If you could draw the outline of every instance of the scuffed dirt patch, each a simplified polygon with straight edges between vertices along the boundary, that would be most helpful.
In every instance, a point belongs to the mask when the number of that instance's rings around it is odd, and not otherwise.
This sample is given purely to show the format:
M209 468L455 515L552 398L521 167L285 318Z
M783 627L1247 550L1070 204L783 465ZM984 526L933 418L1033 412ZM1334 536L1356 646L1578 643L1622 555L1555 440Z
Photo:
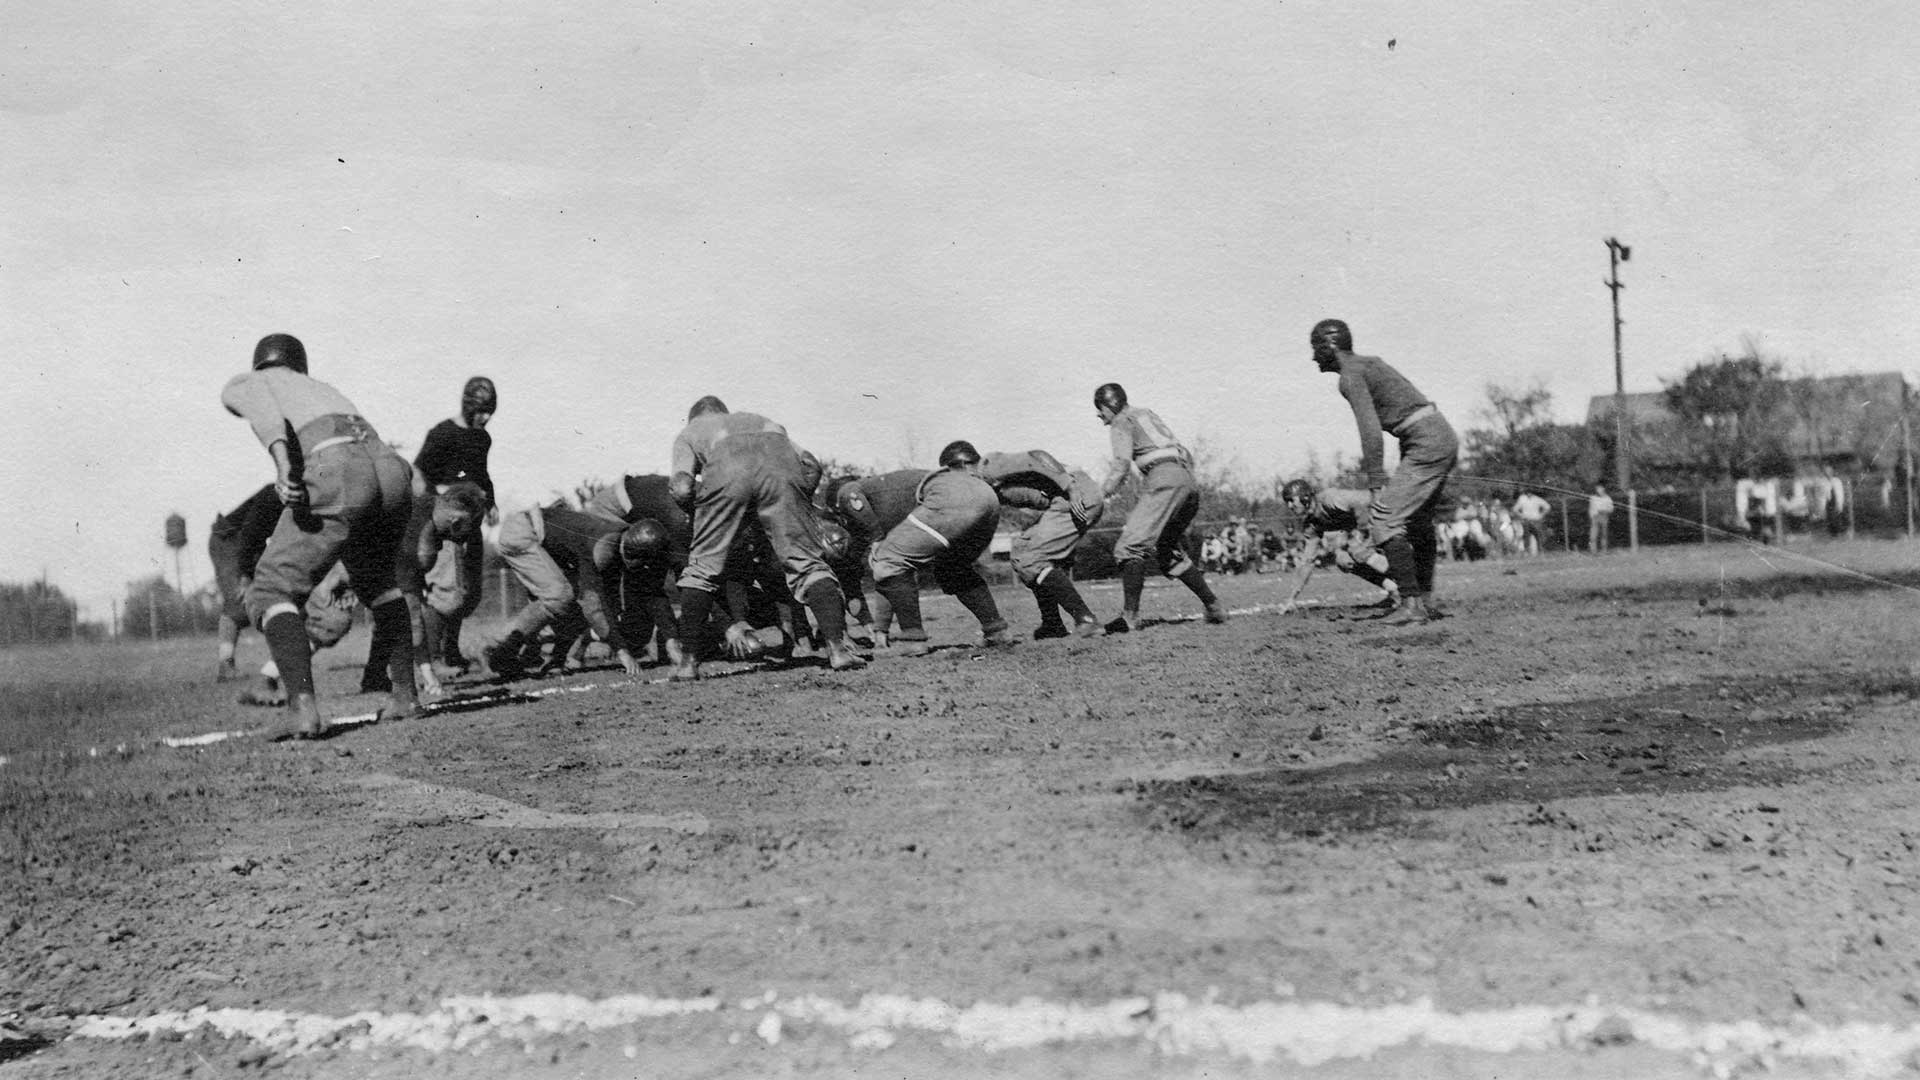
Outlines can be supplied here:
M1803 676L1700 683L1622 697L1460 710L1455 714L1388 727L1393 746L1363 761L1326 766L1245 771L1142 782L1134 790L1148 825L1210 838L1233 832L1311 837L1386 828L1413 829L1421 812L1512 802L1544 802L1585 795L1689 792L1784 784L1808 769L1750 752L1771 745L1825 737L1838 729L1850 712L1869 705L1910 701L1916 687L1912 680L1887 677L1863 686L1857 680Z

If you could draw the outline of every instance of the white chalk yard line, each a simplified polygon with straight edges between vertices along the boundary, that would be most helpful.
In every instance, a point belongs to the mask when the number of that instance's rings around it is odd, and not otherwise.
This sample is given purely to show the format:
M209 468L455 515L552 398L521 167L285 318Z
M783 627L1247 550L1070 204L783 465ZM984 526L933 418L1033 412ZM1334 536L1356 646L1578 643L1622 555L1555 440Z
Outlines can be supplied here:
M860 1050L883 1052L906 1033L935 1037L948 1047L993 1053L1067 1044L1134 1043L1171 1057L1225 1056L1261 1063L1284 1059L1307 1067L1344 1059L1368 1059L1388 1049L1448 1048L1494 1054L1584 1049L1632 1042L1684 1057L1720 1077L1756 1064L1769 1068L1786 1061L1840 1067L1853 1077L1898 1076L1909 1056L1920 1052L1920 1027L1857 1022L1826 1026L1804 1018L1782 1026L1753 1021L1707 1022L1593 1002L1577 1006L1531 1006L1456 1013L1437 1010L1429 1000L1369 1007L1291 1000L1232 1005L1170 993L1092 1003L1035 999L957 1007L936 999L869 994L850 1004L812 994L784 998L770 992L731 1004L714 997L678 999L625 995L595 1000L562 993L447 998L428 1013L359 1012L340 1017L266 1009L195 1009L136 1017L89 1015L67 1021L67 1038L115 1040L210 1029L228 1038L246 1038L288 1057L326 1050L357 1052L405 1048L442 1052L528 1045L537 1038L639 1026L665 1018L706 1017L734 1042L751 1035L772 1046L790 1036L829 1034Z

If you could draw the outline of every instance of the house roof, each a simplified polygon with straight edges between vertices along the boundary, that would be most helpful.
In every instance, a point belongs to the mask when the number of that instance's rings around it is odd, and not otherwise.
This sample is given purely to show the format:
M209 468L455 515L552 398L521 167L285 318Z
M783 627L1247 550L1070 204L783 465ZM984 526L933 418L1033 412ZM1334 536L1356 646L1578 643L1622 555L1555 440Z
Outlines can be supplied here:
M1788 450L1801 461L1855 459L1866 467L1888 466L1899 449L1898 427L1901 410L1909 395L1904 377L1897 371L1820 377L1794 381L1812 392L1800 395L1798 406L1785 418ZM1667 406L1665 391L1624 394L1625 411L1631 428L1647 433L1684 424ZM1615 395L1592 396L1586 415L1589 426L1605 429L1614 424ZM1879 430L1891 438L1872 438L1868 447L1852 434ZM1640 453L1658 452L1643 443Z

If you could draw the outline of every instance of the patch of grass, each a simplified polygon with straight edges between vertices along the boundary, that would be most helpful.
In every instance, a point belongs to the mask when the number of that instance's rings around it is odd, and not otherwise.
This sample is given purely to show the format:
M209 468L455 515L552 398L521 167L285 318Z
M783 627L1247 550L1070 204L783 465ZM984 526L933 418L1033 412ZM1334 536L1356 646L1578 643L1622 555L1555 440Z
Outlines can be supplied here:
M0 650L0 754L12 755L35 751L54 750L152 736L159 724L179 720L205 710L195 707L212 692L212 645L209 639L186 639L153 644L61 644Z

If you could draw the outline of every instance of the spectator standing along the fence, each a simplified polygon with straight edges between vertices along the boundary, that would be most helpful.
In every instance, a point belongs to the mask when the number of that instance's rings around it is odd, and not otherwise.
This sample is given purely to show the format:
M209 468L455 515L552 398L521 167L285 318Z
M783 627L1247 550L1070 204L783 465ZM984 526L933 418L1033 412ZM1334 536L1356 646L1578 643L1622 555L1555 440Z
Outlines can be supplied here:
M1596 555L1610 549L1610 518L1614 508L1614 501L1602 483L1596 483L1593 495L1588 497L1589 507L1589 551Z
M1520 546L1523 553L1535 556L1542 554L1546 543L1545 520L1550 507L1547 501L1536 492L1525 490L1514 499L1513 513L1521 528Z

